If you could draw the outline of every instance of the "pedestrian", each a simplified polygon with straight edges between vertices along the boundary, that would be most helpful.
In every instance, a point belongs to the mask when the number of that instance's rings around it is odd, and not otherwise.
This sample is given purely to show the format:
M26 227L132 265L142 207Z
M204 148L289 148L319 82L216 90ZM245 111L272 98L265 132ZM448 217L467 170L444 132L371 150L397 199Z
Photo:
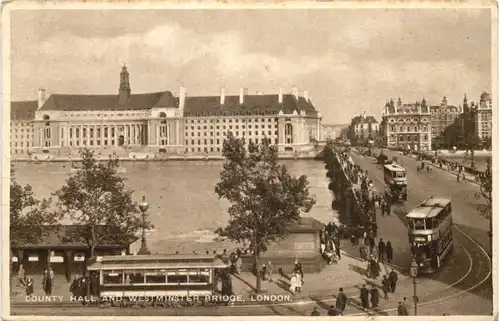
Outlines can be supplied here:
M25 286L24 281L25 283L25 270L23 264L21 264L19 265L18 276L20 284L20 285Z
M235 266L235 272L238 276L240 274L242 266L242 260L240 255L238 254L236 259Z
M267 268L268 276L268 278L267 276L268 281L272 283L273 281L272 275L273 273L273 267L271 261L269 261Z
M368 239L369 243L370 254L373 254L373 250L375 246L375 241L374 237L370 235Z
M320 316L320 314L317 308L318 307L314 307L312 313L311 311L311 316Z
M462 182L466 181L466 178L465 173L462 173Z
M339 288L339 292L336 299L336 308L341 316L343 314L346 307L347 301L347 297L345 293L343 292L343 288Z
M26 282L26 286L25 291L26 289L26 295L30 297L31 296L33 295L34 289L34 282L33 278L29 277L27 277Z
M394 270L395 269L391 269L391 271L389 274L390 291L391 293L395 293L395 291L398 279L398 275L397 274Z
M460 175L458 172L456 176L457 182L460 182Z
M336 237L335 240L335 251L336 255L338 258L338 260L341 260L340 243L340 241L338 237Z
M403 303L404 315L408 316L409 314L409 306L408 304L407 299L405 296L403 299Z
M371 290L370 291L370 299L372 306L372 308L377 308L379 303L379 292L376 286L377 285L373 285Z
M360 291L360 298L362 306L364 309L368 309L369 307L369 292L364 283Z
M401 301L399 301L398 304L397 311L397 315L399 316L403 316L407 315L405 313L405 309Z
M383 243L383 238L380 238L380 240L378 244L378 260L381 262L385 261L384 260L384 256L386 252L386 246L384 242Z
M387 262L390 263L393 261L393 250L392 246L391 241L387 241L386 248L385 247Z
M292 294L295 295L297 287L297 274L295 273L293 273L290 280L290 285L289 289Z
M302 275L300 273L296 273L297 275L297 287L296 291L299 293L301 292L302 284L303 286Z
M328 316L338 316L339 314L335 306L333 305L331 305L327 313Z
M382 283L382 287L384 295L384 299L388 300L388 294L390 291L390 282L386 275L384 275L383 278Z

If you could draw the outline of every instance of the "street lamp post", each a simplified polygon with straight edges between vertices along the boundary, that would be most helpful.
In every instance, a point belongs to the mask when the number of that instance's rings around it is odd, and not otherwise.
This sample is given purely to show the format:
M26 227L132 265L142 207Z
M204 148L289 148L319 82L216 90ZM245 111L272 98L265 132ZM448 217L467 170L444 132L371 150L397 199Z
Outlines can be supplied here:
M417 313L417 307L419 299L418 300L417 291L417 280L419 267L414 257L413 260L410 266L410 274L413 280L413 289L414 293L413 297L414 305L414 314L416 317Z
M142 230L141 245L140 249L138 253L140 255L146 255L150 254L150 252L147 247L146 238L146 234L145 236L146 230L146 213L149 207L149 205L146 201L145 196L143 196L142 201L139 205L139 208L142 214Z

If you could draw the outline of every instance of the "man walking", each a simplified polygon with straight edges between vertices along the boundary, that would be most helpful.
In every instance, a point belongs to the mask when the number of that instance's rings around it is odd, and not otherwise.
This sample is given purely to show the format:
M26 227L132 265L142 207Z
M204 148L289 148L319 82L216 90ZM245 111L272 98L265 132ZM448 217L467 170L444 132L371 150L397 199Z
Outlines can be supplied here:
M388 294L390 290L390 282L386 275L384 275L383 278L382 283L382 287L384 295L384 299L388 300Z
M378 244L378 258L379 262L383 262L384 261L384 257L386 252L386 246L384 242L383 243L383 238L380 238L380 240Z
M395 291L398 279L398 275L397 274L394 270L395 269L391 269L391 273L390 271L389 276L390 291L391 293L395 293Z
M369 292L364 283L360 291L360 296L361 304L364 309L368 309L369 307Z
M343 288L340 288L336 300L336 308L341 316L342 315L343 315L347 302L347 297L343 291Z

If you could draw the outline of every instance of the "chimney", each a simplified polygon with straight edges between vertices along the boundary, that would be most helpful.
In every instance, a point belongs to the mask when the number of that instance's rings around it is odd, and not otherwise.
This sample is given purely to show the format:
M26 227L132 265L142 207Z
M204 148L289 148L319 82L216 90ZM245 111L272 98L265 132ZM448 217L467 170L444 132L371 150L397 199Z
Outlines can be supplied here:
M283 90L280 86L279 90L279 94L278 99L279 104L282 104L283 102Z
M180 87L179 96L179 108L180 110L184 110L186 95L186 88L184 87Z
M38 109L40 109L42 107L46 100L46 90L44 89L39 89L38 92Z
M308 101L309 103L309 98L308 93L309 92L305 91L303 92L303 96L307 103Z
M298 89L294 86L293 85L292 92L293 94L298 101L299 96L298 98Z
M240 93L239 102L240 104L244 104L244 98L248 93L248 89L246 88L240 88Z
M221 88L220 91L220 104L223 105L224 105L225 99L225 88Z

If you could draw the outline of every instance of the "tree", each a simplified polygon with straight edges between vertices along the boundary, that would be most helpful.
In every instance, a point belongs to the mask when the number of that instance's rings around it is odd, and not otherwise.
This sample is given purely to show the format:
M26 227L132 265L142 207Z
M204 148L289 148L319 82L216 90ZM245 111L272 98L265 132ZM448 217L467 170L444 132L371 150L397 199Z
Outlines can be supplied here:
M477 134L469 133L467 135L466 133L465 139L463 143L467 149L472 150L478 149L482 145L482 141L480 137Z
M43 226L50 225L57 228L57 217L56 213L50 210L51 199L42 199L40 200L36 198L30 185L22 186L16 181L14 166L11 166L10 193L10 220L9 224L10 238L10 271L12 271L12 258L13 256L12 249L22 244L35 244L41 242L46 235L48 229L43 229Z
M292 176L288 171L286 166L278 163L278 155L276 146L271 145L270 140L266 139L259 145L250 143L247 151L244 141L229 134L223 145L223 155L225 159L220 182L215 185L215 193L221 198L227 199L230 204L228 210L230 218L226 227L217 229L217 233L221 236L237 242L250 244L256 276L256 291L260 293L261 287L259 260L261 253L266 251L269 244L285 237L289 228L300 220L300 211L309 212L316 200L309 194L307 177L303 175L297 178Z
M465 135L463 125L463 120L461 115L460 117L456 118L453 124L450 125L445 128L442 135L443 139L442 140L443 145L449 148L453 148L454 145L458 148L463 147L464 139Z
M105 162L99 162L90 149L84 149L80 154L82 159L81 166L54 195L58 198L57 204L60 215L67 216L83 227L77 236L87 243L90 257L95 257L95 247L105 242L120 244L131 240L141 227L150 228L149 222L144 226L137 204L132 199L133 190L125 190L123 178L117 175L117 170L120 162L115 158L111 158Z

